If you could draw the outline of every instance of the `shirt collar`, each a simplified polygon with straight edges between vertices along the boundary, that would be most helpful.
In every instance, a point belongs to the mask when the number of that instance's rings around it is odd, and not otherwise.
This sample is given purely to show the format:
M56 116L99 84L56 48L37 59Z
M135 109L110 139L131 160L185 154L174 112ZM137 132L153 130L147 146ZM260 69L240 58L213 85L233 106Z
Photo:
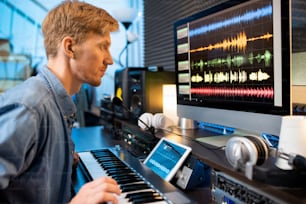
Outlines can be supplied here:
M63 85L60 81L48 68L44 66L39 71L39 75L46 79L47 82L51 92L55 94L54 95L56 101L60 107L66 121L71 120L75 117L76 109L76 107L73 101L71 95L70 97Z

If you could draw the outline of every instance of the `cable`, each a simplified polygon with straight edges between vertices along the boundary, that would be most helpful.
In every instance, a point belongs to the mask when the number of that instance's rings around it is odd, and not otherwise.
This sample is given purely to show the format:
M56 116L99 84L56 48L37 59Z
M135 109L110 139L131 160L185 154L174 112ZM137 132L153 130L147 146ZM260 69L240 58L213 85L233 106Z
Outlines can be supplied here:
M279 152L279 157L283 159L288 161L288 164L296 168L297 169L302 170L306 170L306 158L300 155L292 154L288 154L283 152Z
M193 138L186 135L179 134L167 129L162 129L162 131L163 131L174 134L178 136L180 136L189 139L191 141L196 143L209 150L216 150L223 149L226 147L224 146L217 147L215 148L209 147L204 143L198 141ZM118 97L114 97L112 100L113 104L114 104L123 108L126 110L131 113L131 111L125 106L123 104L122 100ZM155 128L153 126L149 127L145 122L138 118L139 121L146 126L148 130L152 133L153 136L156 137L155 134Z
M126 110L130 113L134 115L134 113L130 111L130 109L123 104L122 100L118 97L114 97L112 100L112 102L113 104L121 107ZM142 120L138 117L137 116L137 120L141 122L154 137L156 137L155 134L155 128L152 126L150 126L147 124Z
M208 147L208 145L199 141L198 141L191 137L186 135L176 133L170 130L166 129L161 129L164 131L169 133L174 134L178 136L180 136L186 138L191 141L196 143L209 150L216 150L223 149L227 146L223 146L212 148L213 147Z
M120 53L118 58L119 64L121 67L125 67L124 66L121 61L121 59L122 55L127 48L129 44L128 42L125 47L124 47ZM127 66L127 65L126 64L126 66Z

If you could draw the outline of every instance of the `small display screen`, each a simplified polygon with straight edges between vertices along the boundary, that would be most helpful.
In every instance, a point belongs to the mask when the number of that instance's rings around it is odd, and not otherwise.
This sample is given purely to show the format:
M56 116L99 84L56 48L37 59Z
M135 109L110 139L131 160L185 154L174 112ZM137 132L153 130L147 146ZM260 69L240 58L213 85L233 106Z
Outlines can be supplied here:
M191 151L190 147L179 144L164 138L162 138L149 155L144 162L144 164L157 174L164 179L168 181L172 179L172 178L176 173L179 168L180 168L184 161Z

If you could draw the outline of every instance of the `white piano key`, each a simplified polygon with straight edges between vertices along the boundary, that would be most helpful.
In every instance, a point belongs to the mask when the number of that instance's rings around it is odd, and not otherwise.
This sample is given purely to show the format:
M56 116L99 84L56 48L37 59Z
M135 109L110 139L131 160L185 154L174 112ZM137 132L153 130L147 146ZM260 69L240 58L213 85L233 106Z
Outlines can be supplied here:
M95 159L93 155L89 152L82 152L78 153L80 158L86 167L89 173L93 179L96 179L102 177L108 176L107 174L101 167Z
M112 177L107 174L107 173L100 165L91 152L80 152L78 153L81 161L82 161L91 177L93 178L91 179L96 179L105 176L107 176ZM126 195L131 193L135 193L139 192L148 191L154 192L154 190L149 187L148 189L144 189L126 192L121 193L121 195L117 196L119 204L126 204L133 203L128 201L128 198L126 198ZM170 203L165 200L161 201L151 202L147 204L168 204ZM141 180L143 181L135 181L128 184L130 184L145 183L145 181Z

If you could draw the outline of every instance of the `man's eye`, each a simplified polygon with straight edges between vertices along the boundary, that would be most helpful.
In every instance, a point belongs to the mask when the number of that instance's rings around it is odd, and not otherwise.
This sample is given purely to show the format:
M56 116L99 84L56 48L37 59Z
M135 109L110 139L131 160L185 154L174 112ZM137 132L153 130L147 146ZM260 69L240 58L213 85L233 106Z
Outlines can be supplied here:
M108 48L108 46L106 45L101 45L100 48L102 50L107 50Z

